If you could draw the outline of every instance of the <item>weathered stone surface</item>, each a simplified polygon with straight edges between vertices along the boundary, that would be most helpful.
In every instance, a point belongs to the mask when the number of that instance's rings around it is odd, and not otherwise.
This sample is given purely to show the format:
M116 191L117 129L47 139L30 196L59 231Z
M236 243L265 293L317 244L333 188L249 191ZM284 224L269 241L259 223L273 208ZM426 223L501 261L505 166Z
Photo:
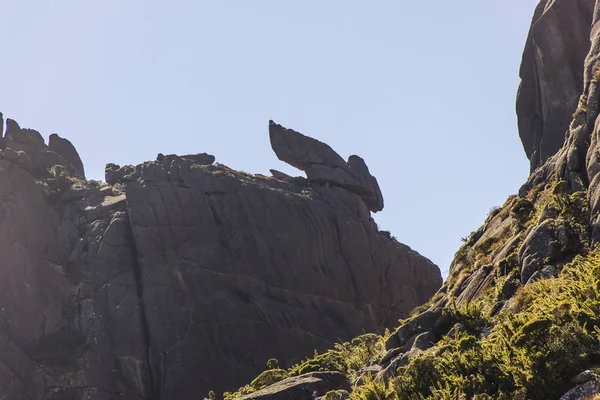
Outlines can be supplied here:
M594 380L599 378L598 374L590 370L586 370L574 377L571 381L572 383L576 384L580 384Z
M456 300L456 305L459 306L465 304L474 300L492 284L494 277L493 265L487 265L482 267L477 271L466 279L464 283L464 288Z
M189 161L195 164L202 165L212 165L215 161L215 156L207 154L208 153L200 153L196 154L185 155L181 156L181 158L187 161Z
M0 351L0 398L11 400L89 400L196 399L209 390L232 390L258 373L269 357L276 357L285 365L366 331L383 331L440 288L441 278L438 268L416 252L379 232L370 215L365 195L343 187L309 182L299 178L280 179L238 172L216 164L212 155L161 155L158 160L135 166L106 165L107 185L87 182L78 175L76 150L56 136L48 147L36 131L21 129L16 122L9 122L0 162ZM316 374L308 380L282 389L286 394L304 388L349 389L348 385ZM352 163L359 179L368 182L368 169L358 159Z
M437 309L435 310L428 310L405 323L392 334L388 339L386 343L386 349L392 349L402 347L413 337L424 332L431 331L434 327L437 320L442 316L442 309Z
M566 254L575 250L578 243L574 233L566 221L547 219L532 230L525 240L519 253L519 257L521 265L521 281L525 283L538 271L547 263L559 260Z
M437 342L438 338L437 334L433 331L426 331L428 332L421 333L416 335L408 341L405 345L405 352L416 351L423 351L430 348Z
M67 169L70 174L75 176L84 177L84 169L83 164L75 148L68 140L61 138L55 134L50 135L49 145L47 145L39 132L31 129L22 129L17 122L11 119L7 119L6 128L6 133L2 141L2 149L9 148L17 152L23 152L28 160L22 159L21 163L29 166L29 169L35 178L47 178L51 176L50 171L52 167L58 165Z
M529 279L526 284L527 285L528 285L535 282L540 280L544 280L553 278L557 276L559 271L558 271L556 267L551 265L549 265L544 267L539 271L535 272Z
M114 185L118 183L124 183L129 181L133 181L140 177L141 171L141 166L136 167L129 165L121 167L115 164L110 163L105 166L105 178L106 182L110 185Z
M49 138L49 142L48 147L62 157L74 167L74 171L77 175L81 176L85 176L84 166L77 151L70 141L66 139L62 138L56 134L51 134Z
M284 127L269 120L269 131L271 146L279 159L301 170L306 170L313 164L329 166L332 168L346 168L346 162L328 145L315 139L306 136L291 129L284 128Z
M517 98L517 113L519 121L519 131L524 148L531 163L532 171L542 164L562 147L573 114L577 109L584 82L584 61L590 47L590 31L594 8L595 0L542 0L536 9L525 48L520 73L522 80Z
M345 376L338 372L315 372L290 378L284 380L259 391L243 397L239 400L312 400L319 396L323 395L332 390L350 390L350 385L347 381Z
M152 360L162 359L156 370L163 378L161 393L183 399L205 388L222 388L225 382L220 382L214 371L230 370L227 379L242 382L257 373L256 364L263 365L271 356L283 361L329 347L337 340L348 339L363 331L373 331L394 324L398 317L397 307L409 309L427 298L419 293L431 294L441 282L437 278L415 279L412 274L430 268L420 264L409 249L378 233L361 198L345 189L318 185L307 191L290 183L257 176L251 177L218 167L201 167L173 159L170 166L164 163L146 163L142 170L142 180L126 183L127 204L140 263L144 305L148 311L147 320L152 348ZM412 290L398 285L419 280L425 286ZM396 263L416 266L408 270L395 267ZM386 273L389 279L380 279Z
M369 379L375 378L380 372L383 369L381 365L376 364L374 365L362 368L357 374L357 379L355 384L359 384L358 385L362 384Z
M279 159L305 172L309 181L339 186L360 195L369 209L374 212L382 211L384 205L382 194L376 179L370 173L363 159L355 155L350 156L347 163L328 145L270 121L269 126L269 132L272 148Z
M356 155L351 155L348 160L348 166L353 174L357 177L362 186L370 189L363 194L361 196L370 210L375 211L381 211L384 206L383 196L377 181L376 178L371 175L367 166L363 159Z
M280 180L289 180L293 178L293 177L280 171L274 169L270 169L270 171L273 177Z
M593 399L596 395L600 394L600 380L596 379L580 384L576 386L563 395L559 400L584 400Z
M394 349L389 351L380 363L382 367L375 377L386 380L396 376L396 372L399 367L408 365L412 359L419 356L424 351L434 346L438 339L438 335L433 331L427 331L425 332L417 333L404 344L402 349Z

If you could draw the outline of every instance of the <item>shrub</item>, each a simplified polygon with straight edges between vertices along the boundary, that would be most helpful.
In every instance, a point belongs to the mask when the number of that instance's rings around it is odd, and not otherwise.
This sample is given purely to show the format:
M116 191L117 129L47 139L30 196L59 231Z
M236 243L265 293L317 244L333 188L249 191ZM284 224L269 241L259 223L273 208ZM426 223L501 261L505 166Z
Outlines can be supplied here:
M288 377L287 371L280 369L270 369L263 372L249 384L252 387L253 391L257 391L280 381Z
M600 343L600 251L595 251L584 257L579 256L565 267L558 278L539 281L519 289L517 295L510 302L510 306L493 318L486 316L482 310L487 309L487 299L472 303L470 307L453 310L453 317L466 328L453 336L447 336L432 348L410 362L407 366L399 368L394 387L399 399L441 399L445 398L504 399L557 399L568 389L572 377L593 365L592 357ZM480 333L489 326L489 335Z
M596 67L594 70L592 78L592 82L597 83L599 83L600 81L600 67Z
M217 397L214 391L209 391L208 395L203 399L206 400L216 400L217 398Z
M530 200L523 198L519 198L511 208L510 215L517 221L520 226L522 226L530 220L533 212L535 208L533 204Z
M398 400L398 396L393 386L383 380L374 380L369 374L362 385L355 387L350 397L351 400Z
M488 222L493 218L498 215L502 211L502 207L498 206L494 206L490 208L488 214L486 218L486 222Z
M347 398L347 392L338 390L334 390L336 391L330 391L325 394L324 399L325 400L342 400Z
M290 371L290 376L296 376L311 372L326 371L335 371L343 373L347 373L347 369L345 361L339 352L334 350L330 350L322 354L315 353L314 357L294 366Z
M325 371L335 371L343 373L352 378L360 369L376 362L385 352L385 345L383 336L373 334L365 334L355 338L349 342L335 344L334 348L322 354L315 353L314 357L292 367L289 372L291 376L299 375L310 372Z

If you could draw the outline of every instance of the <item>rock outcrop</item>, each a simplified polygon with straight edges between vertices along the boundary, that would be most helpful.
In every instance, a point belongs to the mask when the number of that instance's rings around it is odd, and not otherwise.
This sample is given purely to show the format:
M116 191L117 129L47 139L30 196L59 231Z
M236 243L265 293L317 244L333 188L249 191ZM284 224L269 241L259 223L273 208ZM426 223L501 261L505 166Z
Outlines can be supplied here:
M350 389L350 385L345 376L338 372L314 372L295 377L289 378L268 387L262 390L240 398L240 400L286 400L290 399L315 397L323 395L330 391L335 390Z
M365 331L379 331L394 324L416 306L426 301L442 284L439 269L427 259L379 231L368 210L382 209L383 203L377 183L362 160L354 156L346 163L323 143L311 149L310 139L300 135L287 160L306 168L309 179L278 174L275 178L238 172L219 164L208 154L180 156L159 154L157 160L134 166L106 165L106 184L86 180L80 158L71 143L53 134L48 145L37 131L23 129L9 119L0 152L0 398L8 400L198 399L209 391L233 389L261 371L268 358L277 357L283 366ZM349 389L346 382L329 373L294 380L293 390ZM271 124L271 135L276 149L278 128Z
M348 346L379 354L352 368L341 367L329 360L343 356L337 348L307 361L307 365L325 370L343 371L351 382L354 398L367 398L364 393L385 393L385 398L398 399L480 398L485 399L588 399L600 395L600 384L597 376L600 316L600 294L597 290L600 267L600 59L600 0L542 0L536 9L523 57L521 72L522 81L517 100L520 136L531 163L531 174L517 195L510 196L502 207L492 209L483 226L468 236L452 262L448 279L428 304L418 309L389 336L381 337L381 346L350 342ZM312 156L302 158L288 154L282 159L309 160L317 165L326 164L332 169L344 167L338 158ZM249 383L240 392L256 389ZM309 166L304 162L297 167L307 170ZM292 377L297 371L291 369L286 372Z
M344 188L359 195L371 211L376 212L381 211L384 206L383 197L376 178L371 175L363 159L355 155L351 155L346 163L329 145L269 121L269 131L272 148L279 159L301 170L305 171L309 182L325 183Z
M578 107L584 84L584 62L590 47L591 22L594 14L594 0L543 0L536 8L523 56L520 74L522 80L517 99L517 111L519 122L519 131L525 151L531 162L531 172L541 165L561 148L574 113Z
M479 302L493 290L495 294L492 316L516 306L513 297L519 288L540 280L556 278L561 270L578 255L585 255L597 246L600 239L600 126L598 118L600 114L600 0L542 0L536 9L524 54L521 72L522 81L517 100L520 134L531 165L532 173L517 195L511 196L502 207L490 213L484 225L470 236L464 246L458 251L450 268L450 275L427 310L396 330L386 343L390 352L406 344L411 336L432 331L440 337L453 334L457 328L446 315L450 309ZM580 391L579 386L563 397L570 398ZM595 380L587 387L597 387Z

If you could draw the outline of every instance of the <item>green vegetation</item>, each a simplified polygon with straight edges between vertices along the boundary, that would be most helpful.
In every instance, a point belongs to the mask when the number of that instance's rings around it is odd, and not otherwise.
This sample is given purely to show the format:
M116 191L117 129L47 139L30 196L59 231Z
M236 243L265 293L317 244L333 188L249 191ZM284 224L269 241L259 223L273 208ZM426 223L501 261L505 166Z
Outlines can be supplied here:
M216 400L217 398L216 393L214 391L210 391L208 394L208 396L203 399L205 400Z
M99 181L91 180L89 181L82 177L72 175L66 167L62 165L55 165L50 169L50 173L51 177L55 179L56 185L50 185L50 187L57 186L58 190L60 191L64 190L69 187L78 188L84 188L99 187L103 184Z
M458 333L450 334L398 372L398 377L391 381L396 397L384 397L402 400L407 399L473 398L482 399L556 399L568 389L570 379L583 370L597 365L598 361L594 356L600 343L600 251L595 251L584 257L578 257L565 267L558 278L540 281L521 288L505 309L493 318L489 313L491 295L460 310L452 311L453 318L464 328Z
M274 369L278 367L279 362L276 358L272 358L267 361L267 367L270 369Z
M302 189L299 194L300 196L305 197L310 199L312 198L312 194L310 190L311 189Z
M364 383L354 389L349 400L397 400L398 398L393 386L382 380L376 380L371 376L369 374L366 378Z
M490 208L488 214L486 218L486 222L488 222L496 216L502 211L502 207L498 206L493 206L495 207Z
M580 115L583 115L587 113L587 107L588 99L586 94L585 93L580 96L580 97L576 111L574 112L572 116L573 120L577 119ZM597 69L594 75L594 80L597 84L600 77L600 69Z
M336 344L333 349L321 354L315 353L314 357L297 364L286 370L282 369L269 369L260 374L254 381L234 393L224 393L224 400L234 400L240 397L254 392L286 378L300 375L311 372L326 371L336 371L344 374L352 380L356 380L358 371L365 366L375 364L385 352L385 342L384 337L374 334L367 334L357 337L349 342ZM275 365L272 360L277 360L271 358L267 363L268 368Z
M535 209L534 204L530 200L523 198L517 200L510 210L510 214L517 222L517 227L520 228L524 227L525 225L531 218L532 213Z
M387 380L377 379L360 371L377 363L385 352L384 341L387 336L365 335L335 347L287 370L273 369L264 373L240 392L247 393L262 386L256 380L271 381L314 371L337 371L345 374L353 386L350 400L399 400L514 399L518 400L557 399L572 386L571 379L585 369L600 369L600 248L590 249L590 213L586 191L572 192L569 184L563 180L535 186L523 199L512 195L501 208L495 207L490 210L485 227L471 234L455 256L450 275L438 293L426 304L414 310L409 317L414 318L435 304L444 304L444 312L452 322L448 332L432 347L419 353L406 365L398 367L395 376ZM560 246L560 253L541 265L552 263L559 277L524 284L521 280L520 251L528 236L544 223L548 228L552 246ZM478 285L475 296L469 301L460 295L474 282ZM342 396L335 391L326 395L326 400L338 400Z
M600 67L596 67L593 73L592 79L592 83L593 82L597 84L600 83Z

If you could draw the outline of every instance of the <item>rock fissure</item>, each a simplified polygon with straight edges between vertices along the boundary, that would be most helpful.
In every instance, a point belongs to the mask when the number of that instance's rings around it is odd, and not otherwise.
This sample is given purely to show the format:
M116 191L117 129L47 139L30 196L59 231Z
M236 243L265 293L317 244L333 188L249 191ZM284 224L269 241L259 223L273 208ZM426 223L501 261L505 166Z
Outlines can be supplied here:
M144 350L144 361L148 377L148 385L150 389L149 400L159 400L161 397L160 391L162 387L156 383L156 374L151 354L152 346L151 338L152 339L150 327L147 320L147 312L144 297L144 285L142 275L142 266L137 256L137 252L134 235L131 229L131 220L129 220L129 229L127 232L131 243L133 247L132 251L136 256L133 260L133 270L136 294L138 299L139 315L141 327L141 332L142 346Z

